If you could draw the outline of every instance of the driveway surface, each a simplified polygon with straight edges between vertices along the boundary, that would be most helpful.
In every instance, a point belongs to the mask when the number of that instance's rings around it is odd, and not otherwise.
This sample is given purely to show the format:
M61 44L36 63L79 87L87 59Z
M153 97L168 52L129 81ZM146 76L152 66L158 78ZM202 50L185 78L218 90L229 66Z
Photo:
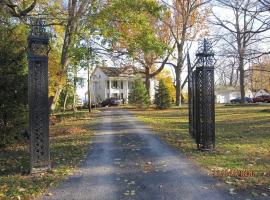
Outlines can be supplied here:
M209 176L177 150L169 146L163 142L145 125L139 122L128 111L122 110L112 109L103 111L102 121L98 127L92 145L85 162L77 171L74 175L65 180L56 188L50 190L51 196L45 196L40 199L47 200L145 200L219 200L242 199L234 195L230 195L228 188L213 178Z

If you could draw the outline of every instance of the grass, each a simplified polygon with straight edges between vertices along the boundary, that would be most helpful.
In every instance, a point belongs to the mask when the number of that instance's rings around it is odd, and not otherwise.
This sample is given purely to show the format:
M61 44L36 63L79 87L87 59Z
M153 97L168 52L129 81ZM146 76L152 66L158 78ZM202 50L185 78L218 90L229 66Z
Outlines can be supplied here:
M194 141L188 134L188 114L187 107L180 108L173 108L165 110L156 110L152 109L146 110L135 110L133 111L138 117L142 121L150 125L153 129L159 133L160 137L170 144L178 148L186 154L191 159L198 163L212 175L222 180L239 191L247 191L254 196L261 194L265 195L270 195L270 111L270 105L242 106L228 106L220 105L216 107L216 150L212 152L203 152L196 150L196 145Z
M43 193L51 186L57 185L65 176L70 175L79 164L84 160L91 141L91 137L93 133L92 129L95 124L95 120L97 113L91 114L82 111L74 114L73 113L57 114L51 120L53 125L50 126L50 149L52 170L47 173L36 175L23 175L23 172L29 170L29 146L25 143L18 144L10 146L9 147L0 149L0 200L13 199L24 200L33 199ZM47 195L51 195L48 192Z

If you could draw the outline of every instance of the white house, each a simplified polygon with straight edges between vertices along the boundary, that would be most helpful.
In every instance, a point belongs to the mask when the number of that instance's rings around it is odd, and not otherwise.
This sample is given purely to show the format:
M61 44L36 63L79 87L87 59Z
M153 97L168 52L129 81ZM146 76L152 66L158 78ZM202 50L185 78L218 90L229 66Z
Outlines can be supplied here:
M122 100L123 98L124 102L128 102L128 96L133 84L135 77L140 76L144 81L144 76L143 71L131 66L123 67L119 68L113 67L106 67L97 67L93 72L91 76L91 101L94 103L98 103L108 98L114 97ZM157 82L155 79L150 79L150 97L152 101L154 99L155 89Z
M217 103L230 103L230 100L233 99L237 98L241 96L240 90L238 87L224 86L217 86L215 89L216 104ZM247 89L245 92L245 96L251 98L252 98L263 95L269 95L268 91L263 89L259 90L253 90Z

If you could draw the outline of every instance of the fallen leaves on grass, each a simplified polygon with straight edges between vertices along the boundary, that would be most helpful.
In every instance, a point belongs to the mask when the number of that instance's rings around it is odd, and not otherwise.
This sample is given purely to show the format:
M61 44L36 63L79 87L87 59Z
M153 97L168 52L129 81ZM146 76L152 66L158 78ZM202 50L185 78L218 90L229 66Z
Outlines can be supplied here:
M78 134L82 135L81 134L87 133L87 130L83 128L79 127L71 127L67 128L58 129L52 130L54 131L50 134L55 137L58 136L74 135Z
M171 145L177 147L190 158L194 160L207 169L211 171L211 169L220 168L221 170L211 174L216 175L218 178L228 182L237 189L242 189L248 191L248 187L260 192L265 190L270 184L270 179L268 175L270 167L270 122L269 124L270 112L263 112L270 109L270 105L262 106L251 106L247 107L237 106L217 106L216 108L216 150L208 153L197 151L195 141L190 137L188 132L189 128L188 121L188 110L186 106L179 108L172 108L165 110L133 110L134 114L142 121L148 124L159 134L161 138ZM252 187L259 183L261 187Z
M33 199L40 194L45 192L50 187L55 185L66 176L72 174L74 170L74 168L82 162L88 150L92 135L91 129L96 123L92 120L85 120L81 121L79 120L75 121L67 120L64 125L56 120L56 124L51 128L50 133L51 138L50 145L52 170L42 175L29 175L25 176L21 175L21 169L29 169L29 162L30 158L29 154L28 145L25 144L13 145L3 150L1 148L0 161L1 174L0 183L0 200L19 199L24 200ZM44 193L50 195L52 193Z

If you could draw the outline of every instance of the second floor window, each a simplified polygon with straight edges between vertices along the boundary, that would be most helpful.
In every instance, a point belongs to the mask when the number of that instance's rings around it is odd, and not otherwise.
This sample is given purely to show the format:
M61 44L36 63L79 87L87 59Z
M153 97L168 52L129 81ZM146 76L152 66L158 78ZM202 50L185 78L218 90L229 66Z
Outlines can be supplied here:
M123 81L121 81L121 89L123 89Z
M110 84L108 80L107 83L107 89L110 89Z
M116 81L112 81L112 88L114 89L118 88L118 82Z

